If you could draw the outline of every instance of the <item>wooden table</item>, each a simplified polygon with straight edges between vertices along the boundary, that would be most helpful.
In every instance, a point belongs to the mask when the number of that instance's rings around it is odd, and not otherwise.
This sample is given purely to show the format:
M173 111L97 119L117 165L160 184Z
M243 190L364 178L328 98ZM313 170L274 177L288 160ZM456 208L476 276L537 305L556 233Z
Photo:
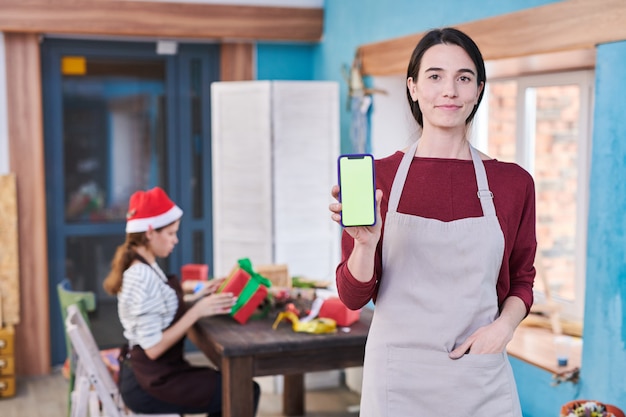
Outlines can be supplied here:
M270 314L267 319L249 321L246 325L241 325L228 316L213 317L200 320L196 326L202 333L203 344L200 348L221 369L223 385L223 416L228 417L242 417L253 416L253 396L251 380L254 376L284 375L283 411L286 416L303 415L305 407L304 396L304 373L358 366L363 364L365 344L373 311L365 307L361 313L360 320L352 325L349 332L343 332L340 328L336 333L320 335L294 332L289 322L281 322L276 331L271 328L277 313Z

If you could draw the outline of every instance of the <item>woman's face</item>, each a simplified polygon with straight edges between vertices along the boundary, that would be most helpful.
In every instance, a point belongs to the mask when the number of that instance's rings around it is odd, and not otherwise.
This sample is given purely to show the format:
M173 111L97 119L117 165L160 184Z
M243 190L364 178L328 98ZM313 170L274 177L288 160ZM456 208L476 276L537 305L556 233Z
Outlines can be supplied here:
M477 70L472 60L463 48L457 45L437 44L426 51L422 57L419 72L416 81L409 77L407 83L412 99L417 100L423 115L424 128L431 127L446 129L464 127L466 120L477 103L483 84L477 85Z
M178 241L177 232L179 228L180 220L177 221L158 231L156 230L149 230L146 234L149 241L149 248L157 258L165 258L171 253Z

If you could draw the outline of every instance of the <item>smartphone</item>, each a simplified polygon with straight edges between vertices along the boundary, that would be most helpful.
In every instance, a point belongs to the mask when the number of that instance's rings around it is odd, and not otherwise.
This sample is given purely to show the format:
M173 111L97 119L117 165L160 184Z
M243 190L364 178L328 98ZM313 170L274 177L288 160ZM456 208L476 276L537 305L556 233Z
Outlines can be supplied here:
M339 192L339 197L342 204L341 223L344 227L357 226L370 226L376 223L375 177L374 162L373 156L368 154L345 154L339 156L338 160Z

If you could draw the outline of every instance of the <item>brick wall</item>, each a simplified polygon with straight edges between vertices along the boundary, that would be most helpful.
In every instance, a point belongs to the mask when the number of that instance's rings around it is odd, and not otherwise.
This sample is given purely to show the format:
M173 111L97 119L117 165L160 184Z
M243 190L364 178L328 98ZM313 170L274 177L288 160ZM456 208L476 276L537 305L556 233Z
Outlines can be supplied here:
M536 87L536 120L533 176L535 180L537 204L537 229L538 251L536 264L538 272L546 275L553 293L565 298L573 299L575 279L576 195L578 176L577 164L578 150L580 94L579 86ZM503 161L516 161L516 97L518 88L516 81L490 82L489 111L489 155ZM543 284L539 275L535 284L538 291L543 291Z

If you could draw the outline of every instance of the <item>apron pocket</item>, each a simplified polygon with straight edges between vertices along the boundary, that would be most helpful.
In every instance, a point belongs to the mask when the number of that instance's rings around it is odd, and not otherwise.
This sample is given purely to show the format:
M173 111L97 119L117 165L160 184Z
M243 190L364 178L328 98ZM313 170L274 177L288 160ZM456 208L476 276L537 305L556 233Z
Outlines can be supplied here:
M477 416L518 417L517 408L513 403L518 399L511 394L516 389L508 365L508 361L504 353L479 355L468 355L456 360L451 360L446 352L425 351L421 349L393 346L388 346L387 359L387 390L388 416L436 415L446 417L470 417Z

